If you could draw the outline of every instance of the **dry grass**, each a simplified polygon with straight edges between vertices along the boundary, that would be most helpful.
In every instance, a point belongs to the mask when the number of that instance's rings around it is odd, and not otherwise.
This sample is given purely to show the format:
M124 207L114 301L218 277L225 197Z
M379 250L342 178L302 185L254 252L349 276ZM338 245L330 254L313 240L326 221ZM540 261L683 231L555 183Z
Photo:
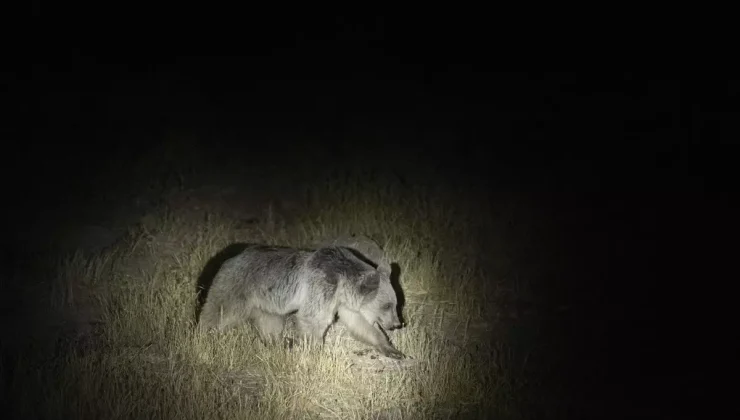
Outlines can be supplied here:
M14 402L8 414L18 417L53 418L193 418L389 418L520 417L517 392L520 380L513 375L511 351L498 342L490 339L495 299L504 286L495 276L497 265L505 264L496 256L503 244L483 240L493 227L469 222L490 211L480 203L466 203L449 191L436 191L428 187L406 187L390 179L365 180L346 175L308 188L303 192L311 204L288 222L267 207L259 223L246 227L215 213L197 221L166 205L130 231L125 240L97 256L74 254L63 259L45 274L50 281L51 313L62 313L66 309L95 308L87 329L73 337L61 334L48 351L17 351L3 360L3 393ZM265 348L251 328L220 335L202 335L194 331L197 280L207 262L220 250L235 242L260 242L307 247L322 239L351 232L362 233L378 240L399 268L405 303L402 311L406 327L391 334L394 344L413 359L397 363L377 356L347 336L338 324L329 329L325 348ZM489 258L481 258L481 245L490 251Z

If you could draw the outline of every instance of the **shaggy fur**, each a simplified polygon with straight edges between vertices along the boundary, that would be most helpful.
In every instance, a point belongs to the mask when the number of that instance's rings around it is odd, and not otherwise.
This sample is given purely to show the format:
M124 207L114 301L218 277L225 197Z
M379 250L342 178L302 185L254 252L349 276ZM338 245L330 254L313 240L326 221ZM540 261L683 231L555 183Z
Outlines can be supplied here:
M284 247L250 246L238 255L224 262L214 279L201 313L199 323L202 328L222 331L248 320L252 322L266 341L276 341L281 336L287 315L295 313L298 332L302 337L323 343L324 335L337 316L355 338L372 346L387 357L404 358L403 354L392 346L382 329L389 330L401 327L397 314L397 297L390 281L390 265L378 246L365 237L344 242L347 246L342 246L338 240L315 250L306 250Z

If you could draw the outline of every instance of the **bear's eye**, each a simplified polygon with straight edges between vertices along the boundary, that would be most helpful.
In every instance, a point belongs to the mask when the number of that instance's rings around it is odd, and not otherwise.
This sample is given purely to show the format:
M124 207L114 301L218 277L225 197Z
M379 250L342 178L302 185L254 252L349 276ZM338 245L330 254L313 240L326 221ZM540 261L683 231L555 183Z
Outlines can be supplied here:
M393 306L393 304L391 303L387 303L382 306L382 310L391 310Z

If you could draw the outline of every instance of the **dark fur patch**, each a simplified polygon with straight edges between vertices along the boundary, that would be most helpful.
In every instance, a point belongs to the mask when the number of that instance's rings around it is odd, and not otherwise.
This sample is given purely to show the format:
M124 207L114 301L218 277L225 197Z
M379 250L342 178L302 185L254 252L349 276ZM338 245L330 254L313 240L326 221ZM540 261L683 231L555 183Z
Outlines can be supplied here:
M337 247L329 247L317 250L312 258L311 263L312 268L318 269L326 273L341 274L350 279L356 279L367 269L360 262L355 259L348 256L345 252L349 252Z
M337 287L336 283L330 283L327 281L322 289L322 293L325 300L328 301L333 297L336 292Z
M353 255L360 260L366 263L372 267L376 269L378 267L377 263L371 260L357 250L350 248L342 248L347 251Z
M364 274L358 284L358 290L362 296L367 296L371 294L376 295L380 282L380 277L379 273L375 272L369 272Z
M328 284L336 287L338 283L339 278L337 273L333 272L326 272L325 279L327 283Z
M317 250L312 258L311 263L312 268L322 271L325 275L325 287L323 291L328 299L336 290L341 275L352 285L365 300L375 298L380 282L379 274L356 256L356 254L349 249L338 247L328 247Z

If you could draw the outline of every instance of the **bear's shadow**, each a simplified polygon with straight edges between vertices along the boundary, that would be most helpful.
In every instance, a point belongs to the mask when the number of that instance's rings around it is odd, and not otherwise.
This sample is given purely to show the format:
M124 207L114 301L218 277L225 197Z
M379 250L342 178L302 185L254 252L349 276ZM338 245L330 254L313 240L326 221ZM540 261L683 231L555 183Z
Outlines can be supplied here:
M397 298L397 313L400 323L405 326L405 321L403 317L403 310L405 303L405 298L400 282L401 269L398 263L391 263L391 273L390 278L391 284L396 294Z
M221 250L208 261L199 275L196 287L196 298L195 321L198 322L201 310L206 301L208 292L216 275L225 261L236 256L253 244L243 243L234 243Z

